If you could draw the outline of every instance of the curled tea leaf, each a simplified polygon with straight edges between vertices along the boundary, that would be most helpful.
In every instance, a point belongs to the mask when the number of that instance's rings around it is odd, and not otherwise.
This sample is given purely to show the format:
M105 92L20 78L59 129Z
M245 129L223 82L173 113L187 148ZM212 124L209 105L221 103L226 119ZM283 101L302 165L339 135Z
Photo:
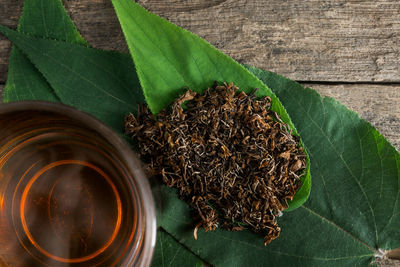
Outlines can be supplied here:
M279 212L289 207L287 201L292 200L301 183L300 177L305 174L306 158L298 139L290 133L286 124L280 121L275 112L271 111L271 98L256 99L254 95L249 96L242 92L236 93L238 88L229 83L206 90L204 96L189 90L174 102L171 109L161 111L156 120L146 106L142 106L137 117L131 115L127 116L125 125L127 133L138 140L142 157L148 164L148 172L152 175L159 175L167 186L179 188L180 197L191 206L194 220L198 222L194 228L194 238L197 239L197 230L201 226L207 231L214 230L219 226L225 229L235 231L250 229L265 236L265 245L279 236L280 230L277 224L276 217ZM187 109L181 108L184 101Z

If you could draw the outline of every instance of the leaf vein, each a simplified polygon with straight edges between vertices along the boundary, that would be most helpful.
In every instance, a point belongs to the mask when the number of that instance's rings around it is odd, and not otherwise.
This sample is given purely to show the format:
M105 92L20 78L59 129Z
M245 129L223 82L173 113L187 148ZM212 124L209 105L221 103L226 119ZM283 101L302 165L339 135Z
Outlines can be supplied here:
M367 203L371 213L374 220L375 231L377 231L377 228L375 220L375 214L370 201L364 189L357 178L355 176L351 169L347 163L344 159L342 154L338 152L336 148L325 132L317 122L311 117L309 112L305 112L306 115L309 119L315 126L316 129L320 130L323 136L331 146L332 150L336 153L346 168L352 178L354 179L363 195L366 200L366 204ZM294 103L297 102L293 95L289 94L288 95L293 99ZM299 107L305 111L304 106L299 105L301 106Z
M170 66L172 66L182 79L183 79L184 83L188 84L186 80L180 73L176 67L165 54L163 50L153 42L153 41L148 35L146 31L142 28L140 23L137 23L137 22L134 16L132 16L132 14L128 12L129 13L127 13L132 20L136 25L142 32L145 37L153 44L155 48L157 48L161 54L163 54L165 59L167 59L170 64Z
M323 220L340 230L344 233L348 235L354 239L354 240L363 245L375 253L378 253L378 251L373 248L356 237L349 232L332 221L321 215L310 208L304 205L300 207L306 210L312 214Z
M375 255L374 253L369 254L357 255L338 257L331 258L321 257L315 257L303 255L299 255L287 253L285 252L268 249L265 249L265 247L261 247L256 245L239 240L229 238L225 236L219 235L218 234L218 238L222 238L236 243L241 243L258 250L262 250L264 252L272 254L276 254L288 256L292 257L309 259L314 260L318 260L331 261L354 258L358 258L369 257ZM217 235L217 234L212 232L208 232L208 234Z
M46 53L42 53L43 56L45 56L56 63L68 70L83 80L87 82L92 85L92 86L105 94L118 101L129 106L133 106L132 105L117 97L111 94L100 87L97 84L83 76L77 72L73 69L54 58ZM36 50L36 48L32 46L30 47L35 50Z

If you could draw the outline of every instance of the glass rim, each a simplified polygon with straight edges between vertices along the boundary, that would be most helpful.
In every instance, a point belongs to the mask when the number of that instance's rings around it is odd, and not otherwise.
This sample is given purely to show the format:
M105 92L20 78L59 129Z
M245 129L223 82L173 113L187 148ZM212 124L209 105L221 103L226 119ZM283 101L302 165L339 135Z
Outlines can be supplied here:
M8 113L31 110L38 111L45 111L63 114L85 124L90 128L96 129L97 133L113 146L115 150L119 152L121 157L124 161L129 172L131 172L137 190L140 196L141 204L143 208L144 216L144 233L143 248L140 254L138 262L139 266L150 266L153 258L156 240L156 215L155 204L149 181L146 179L137 179L137 177L146 177L141 168L139 159L130 147L130 145L117 134L114 130L94 116L86 112L65 104L53 102L37 100L26 100L0 104L0 115L4 115ZM131 261L127 259L127 265Z

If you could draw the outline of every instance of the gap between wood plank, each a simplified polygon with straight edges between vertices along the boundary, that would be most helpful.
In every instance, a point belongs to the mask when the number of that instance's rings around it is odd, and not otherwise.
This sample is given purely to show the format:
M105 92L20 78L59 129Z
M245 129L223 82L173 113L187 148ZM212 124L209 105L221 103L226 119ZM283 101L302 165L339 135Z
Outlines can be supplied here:
M389 81L388 82L382 81L318 81L316 80L314 81L300 80L295 81L301 84L311 84L330 85L380 85L393 86L400 85L400 80L399 82Z
M313 81L301 80L297 80L295 81L301 84L311 84L330 85L361 85L365 84L366 85L380 85L393 86L400 85L400 80L399 82L395 82L391 81L390 82L378 81ZM4 86L5 85L5 81L0 81L0 86Z

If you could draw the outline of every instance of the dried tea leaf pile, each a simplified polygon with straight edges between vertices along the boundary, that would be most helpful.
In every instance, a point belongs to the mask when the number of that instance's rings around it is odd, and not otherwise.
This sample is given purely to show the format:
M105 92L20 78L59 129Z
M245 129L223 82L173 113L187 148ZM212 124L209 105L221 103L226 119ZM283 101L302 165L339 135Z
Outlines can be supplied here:
M265 236L265 244L279 236L280 230L275 217L287 207L287 201L293 198L297 189L301 186L300 179L306 166L306 159L298 138L290 134L285 124L281 121L276 113L270 110L271 98L256 99L254 95L249 96L242 92L238 93L236 86L224 84L223 86L214 86L201 95L189 90L174 102L171 108L162 111L155 120L153 115L146 106L139 107L138 116L128 115L125 120L126 132L134 138L137 138L142 159L147 163L147 170L150 175L160 175L167 186L179 188L180 197L192 207L193 217L197 223L194 233L197 239L197 230L201 225L206 231L213 230L218 226L234 231L250 229Z

